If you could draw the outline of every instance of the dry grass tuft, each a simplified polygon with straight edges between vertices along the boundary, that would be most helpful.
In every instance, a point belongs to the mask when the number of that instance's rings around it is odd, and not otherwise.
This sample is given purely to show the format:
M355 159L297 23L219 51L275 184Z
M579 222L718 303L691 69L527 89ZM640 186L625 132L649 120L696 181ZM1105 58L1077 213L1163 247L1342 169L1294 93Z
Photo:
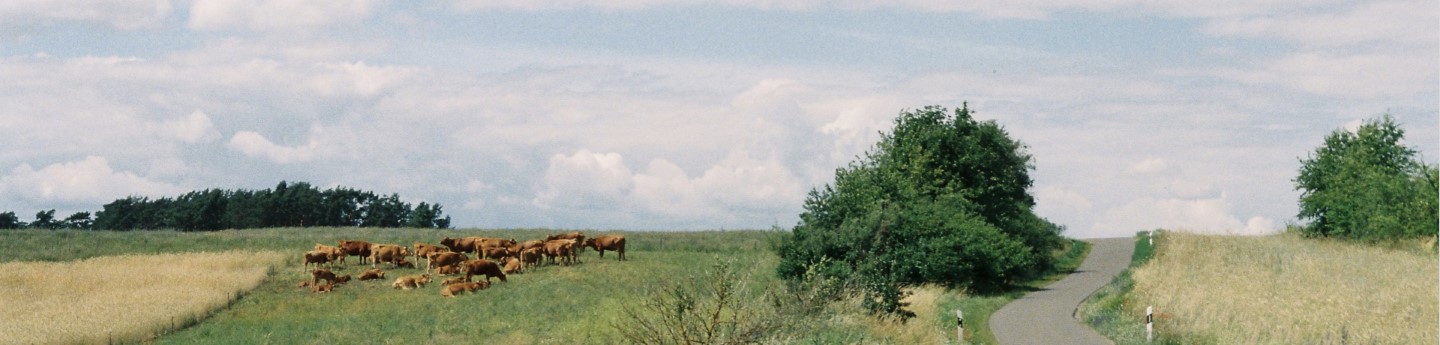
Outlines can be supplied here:
M1172 232L1157 247L1162 248L1151 263L1134 271L1136 304L1126 307L1142 315L1146 304L1156 305L1157 331L1181 338L1202 337L1221 344L1338 344L1346 343L1381 344L1436 344L1440 312L1437 306L1437 262L1435 256L1324 240L1303 239L1291 234L1260 237L1204 236Z
M25 343L88 343L132 342L152 339L160 334L186 326L231 303L243 292L257 287L273 267L284 263L286 257L278 252L231 251L216 253L188 253L99 257L73 262L14 262L0 264L0 305L5 306L6 314L0 318L0 334L7 335L2 342Z

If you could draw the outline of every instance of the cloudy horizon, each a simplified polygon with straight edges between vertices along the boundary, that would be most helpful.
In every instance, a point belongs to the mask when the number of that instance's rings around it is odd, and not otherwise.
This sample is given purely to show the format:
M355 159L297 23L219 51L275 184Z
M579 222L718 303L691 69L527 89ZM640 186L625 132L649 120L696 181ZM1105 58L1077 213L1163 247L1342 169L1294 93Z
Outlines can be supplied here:
M1434 165L1440 144L1440 9L1434 1L1168 1L1074 0L1035 3L915 1L890 2L733 0L716 3L674 0L566 1L463 0L410 2L375 0L320 1L110 0L17 2L0 5L0 79L0 171L0 212L13 211L27 222L36 210L97 211L103 204L129 195L170 196L205 188L266 189L283 180L400 194L405 201L439 203L459 228L528 227L657 230L792 228L810 189L832 182L834 170L864 154L901 110L937 105L953 109L967 103L979 119L997 121L1034 156L1036 210L1077 238L1128 236L1141 229L1174 228L1206 233L1269 234L1295 221L1297 194L1290 179L1328 133L1388 113L1404 126L1407 143Z

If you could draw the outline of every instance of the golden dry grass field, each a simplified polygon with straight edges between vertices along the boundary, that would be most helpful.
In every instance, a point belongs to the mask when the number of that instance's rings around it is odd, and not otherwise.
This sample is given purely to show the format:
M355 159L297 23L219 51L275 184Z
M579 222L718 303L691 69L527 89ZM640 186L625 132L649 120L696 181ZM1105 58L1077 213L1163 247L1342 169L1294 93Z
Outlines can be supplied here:
M31 344L43 343L96 344L149 340L164 332L188 325L231 303L243 293L260 285L272 270L286 261L280 252L229 251L215 252L107 256L67 262L16 262L0 263L0 304L6 313L0 317L0 343Z
M1440 321L1440 304L1437 300L1437 259L1434 253L1390 249L1318 239L1305 239L1291 233L1259 237L1237 236L1203 236L1169 231L1156 242L1157 254L1150 263L1134 270L1134 302L1125 308L1142 316L1146 305L1155 305L1157 332L1190 343L1249 344L1437 344L1437 325Z

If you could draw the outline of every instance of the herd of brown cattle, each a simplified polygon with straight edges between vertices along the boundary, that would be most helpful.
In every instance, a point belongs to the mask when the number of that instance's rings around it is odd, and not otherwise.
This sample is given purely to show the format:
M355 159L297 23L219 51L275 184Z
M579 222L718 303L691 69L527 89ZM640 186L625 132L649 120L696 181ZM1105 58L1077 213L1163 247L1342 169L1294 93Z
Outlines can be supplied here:
M300 282L300 287L307 287L314 293L331 292L337 285L351 281L351 275L339 275L324 266L334 267L344 263L348 256L359 256L359 264L370 263L371 268L360 273L356 279L363 281L385 279L385 271L378 267L381 262L397 268L416 268L415 263L425 260L425 273L395 278L392 288L405 290L421 288L432 281L432 272L437 276L464 274L464 276L442 280L440 292L442 296L451 297L488 288L492 277L505 283L507 274L516 274L544 263L568 266L577 263L584 248L589 247L597 251L602 259L606 250L615 251L619 260L625 260L625 239L623 235L606 235L590 238L579 232L549 235L545 239L520 242L510 239L480 237L442 238L439 246L415 241L412 248L394 244L374 244L364 241L340 240L337 247L316 243L313 249L304 253L302 269L310 273L311 279ZM484 281L471 280L476 275L485 275Z

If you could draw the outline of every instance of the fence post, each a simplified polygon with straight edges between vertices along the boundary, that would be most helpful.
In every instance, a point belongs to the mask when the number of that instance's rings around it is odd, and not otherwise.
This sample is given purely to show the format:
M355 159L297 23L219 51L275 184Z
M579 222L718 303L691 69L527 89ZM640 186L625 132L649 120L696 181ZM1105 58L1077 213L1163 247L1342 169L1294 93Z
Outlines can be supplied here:
M1153 342L1153 306L1147 306L1146 317L1146 336L1147 342Z
M963 313L960 309L956 309L955 312L957 320L957 335L958 343L962 344L965 343L964 332L964 320Z

